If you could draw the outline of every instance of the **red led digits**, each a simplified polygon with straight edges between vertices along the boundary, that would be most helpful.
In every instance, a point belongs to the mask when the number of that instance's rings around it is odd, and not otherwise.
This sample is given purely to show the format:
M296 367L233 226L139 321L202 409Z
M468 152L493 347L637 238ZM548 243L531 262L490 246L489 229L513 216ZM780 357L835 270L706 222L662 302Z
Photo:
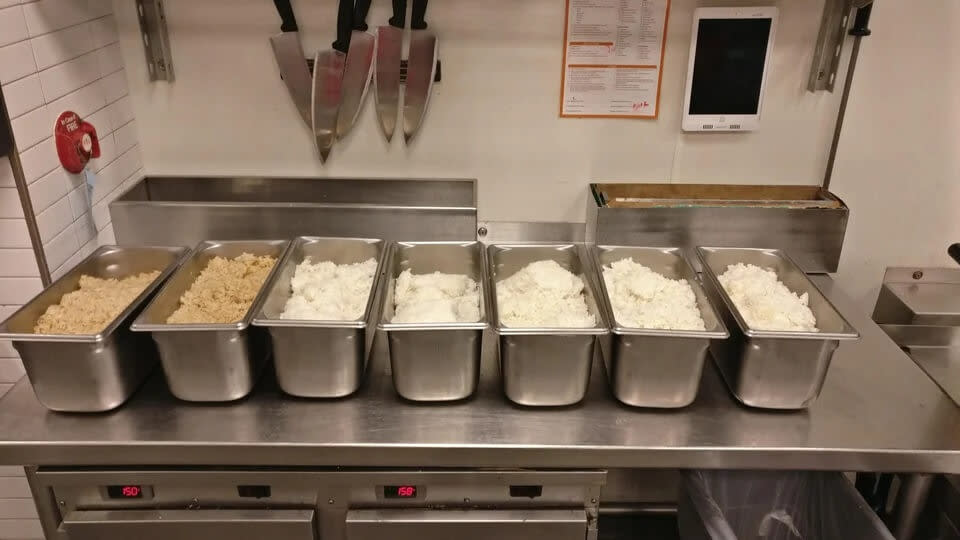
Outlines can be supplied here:
M413 485L399 485L397 486L383 486L383 492L384 498L390 499L405 498L417 498L417 486Z

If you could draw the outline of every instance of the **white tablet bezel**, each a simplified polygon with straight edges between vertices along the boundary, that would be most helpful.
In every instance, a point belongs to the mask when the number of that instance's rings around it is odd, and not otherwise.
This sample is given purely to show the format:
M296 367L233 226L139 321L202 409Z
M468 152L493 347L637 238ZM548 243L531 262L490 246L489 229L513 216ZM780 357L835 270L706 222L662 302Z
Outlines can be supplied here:
M775 6L760 6L758 7L712 8L697 8L694 13L691 44L683 110L682 130L687 131L753 131L759 128L764 98L770 67L779 11ZM763 70L757 113L752 115L734 114L721 114L695 115L689 114L692 88L692 81L696 57L699 24L702 19L746 19L749 18L772 19Z

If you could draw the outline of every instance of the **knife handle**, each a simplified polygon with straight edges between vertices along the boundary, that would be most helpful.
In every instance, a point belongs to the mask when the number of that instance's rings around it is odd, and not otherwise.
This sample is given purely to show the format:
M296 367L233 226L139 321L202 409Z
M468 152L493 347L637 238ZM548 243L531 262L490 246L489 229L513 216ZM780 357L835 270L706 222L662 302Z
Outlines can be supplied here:
M343 53L347 53L350 43L351 34L353 27L353 20L354 4L353 0L339 0L338 4L337 27L337 36L336 40L332 45L333 48Z
M411 27L414 30L425 30L428 26L425 20L425 16L428 2L428 0L413 0Z
M953 260L960 264L960 243L955 243L948 247L948 253Z
M282 21L281 28L281 32L298 32L298 27L294 12L290 3L290 0L273 0L277 11Z
M368 26L366 21L371 5L371 0L356 0L353 16L353 29L360 31L368 31Z
M390 25L396 28L404 29L405 24L407 0L392 0L393 11L393 15L389 20Z

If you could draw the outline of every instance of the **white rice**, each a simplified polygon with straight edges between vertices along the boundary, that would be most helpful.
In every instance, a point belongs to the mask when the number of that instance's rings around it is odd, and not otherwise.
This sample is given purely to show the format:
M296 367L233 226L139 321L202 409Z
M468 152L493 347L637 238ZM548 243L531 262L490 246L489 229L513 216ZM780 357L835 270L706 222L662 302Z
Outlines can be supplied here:
M526 327L587 328L597 326L597 320L589 310L584 295L584 283L582 279L563 268L554 260L545 260L531 263L513 275L497 283L497 296L499 317L505 326L518 327Z
M726 272L718 277L720 282L749 326L755 329L773 331L796 331L817 332L816 320L808 305L809 301L808 294L798 295L790 290L780 281L773 270L747 264L740 263L728 266Z
M672 280L629 258L626 258L603 268L603 275L615 317L619 324L629 328L659 329L666 330L705 330L705 324L702 318L693 289L685 279Z
M297 266L291 284L292 294L280 316L281 319L338 321L343 320L356 320L363 316L371 291L377 267L376 260L372 258L360 263L338 265L329 261L315 263L308 257Z
M480 293L478 283L466 275L448 274L437 272L431 274L415 275L407 268L396 280L394 299L395 312L391 322L398 323L444 323L477 322L480 318Z

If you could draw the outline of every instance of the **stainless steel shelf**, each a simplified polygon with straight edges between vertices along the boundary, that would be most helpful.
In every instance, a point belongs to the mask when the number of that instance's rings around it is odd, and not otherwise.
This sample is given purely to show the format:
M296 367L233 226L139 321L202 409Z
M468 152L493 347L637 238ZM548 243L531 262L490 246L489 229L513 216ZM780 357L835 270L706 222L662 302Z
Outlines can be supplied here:
M263 380L248 399L228 405L195 405L175 400L157 376L117 412L94 415L70 415L47 412L37 401L25 380L0 401L0 465L124 466L128 465L480 467L602 468L606 467L799 469L960 473L960 409L867 317L826 276L813 278L862 335L862 341L842 344L836 354L821 397L808 411L776 413L748 409L735 402L712 367L705 374L700 395L690 408L666 412L632 409L618 404L606 386L600 364L595 365L589 395L582 405L557 409L530 409L511 405L500 389L496 361L485 357L481 387L473 400L445 405L420 405L402 401L393 391L385 363L375 364L365 386L352 398L328 401L306 400L283 396L271 380Z

